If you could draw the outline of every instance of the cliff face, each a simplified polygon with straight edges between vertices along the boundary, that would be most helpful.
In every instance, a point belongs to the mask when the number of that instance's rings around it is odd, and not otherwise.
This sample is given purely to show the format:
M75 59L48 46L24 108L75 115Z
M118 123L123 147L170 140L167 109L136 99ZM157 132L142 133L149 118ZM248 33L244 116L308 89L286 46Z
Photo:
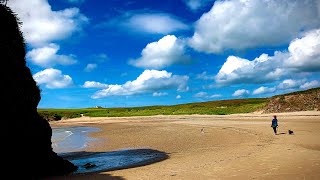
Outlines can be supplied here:
M315 110L320 111L320 88L315 88L309 90L297 92L271 97L269 102L264 109L264 113L274 113L284 112L305 111Z
M2 140L1 145L5 158L1 163L5 166L1 174L10 173L10 176L20 176L24 179L36 178L53 175L61 175L69 173L77 169L74 165L58 156L52 149L51 142L52 130L48 122L39 116L37 109L38 104L40 100L40 91L35 82L29 69L26 64L25 57L26 53L24 39L20 30L19 22L13 12L6 6L0 4L0 56L1 64L0 77L2 85L1 103L5 106L1 108L2 115L1 122L1 134Z

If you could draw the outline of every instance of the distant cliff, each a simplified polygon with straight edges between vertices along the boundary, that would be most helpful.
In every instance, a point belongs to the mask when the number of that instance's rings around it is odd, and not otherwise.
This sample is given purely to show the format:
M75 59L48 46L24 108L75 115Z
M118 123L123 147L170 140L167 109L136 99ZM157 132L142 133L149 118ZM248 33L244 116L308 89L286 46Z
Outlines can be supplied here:
M295 92L271 97L268 102L263 111L263 113L274 113L285 112L304 111L308 111L313 110L320 111L320 87L316 88L315 88L303 91L299 91Z

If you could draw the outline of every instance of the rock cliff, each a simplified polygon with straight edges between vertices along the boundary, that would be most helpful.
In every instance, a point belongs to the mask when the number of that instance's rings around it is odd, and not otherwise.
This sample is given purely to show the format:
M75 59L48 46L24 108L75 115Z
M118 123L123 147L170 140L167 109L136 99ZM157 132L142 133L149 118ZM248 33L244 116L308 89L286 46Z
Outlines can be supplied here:
M36 84L28 67L27 68L25 57L26 53L23 35L20 30L20 23L14 13L6 6L0 3L0 53L1 65L0 76L2 85L1 102L4 105L1 109L1 139L2 137L1 146L4 158L2 158L2 169L1 173L3 177L12 177L9 179L36 179L47 176L62 175L70 173L77 169L73 164L57 155L53 150L51 144L52 129L47 121L40 117L37 111L37 107L40 100L40 90Z

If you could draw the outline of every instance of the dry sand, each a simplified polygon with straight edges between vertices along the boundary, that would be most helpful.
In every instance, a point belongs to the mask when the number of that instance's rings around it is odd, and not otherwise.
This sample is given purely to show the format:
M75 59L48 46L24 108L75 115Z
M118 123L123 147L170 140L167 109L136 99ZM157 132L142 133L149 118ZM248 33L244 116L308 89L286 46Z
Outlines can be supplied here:
M54 177L54 179L238 179L316 179L320 179L320 111L307 111L309 112L277 113L279 124L279 135L274 135L270 126L273 114L262 114L258 113L229 115L187 115L165 116L101 118L93 118L85 117L59 121L50 123L52 127L71 126L90 126L99 128L103 131L90 134L91 136L103 139L97 143L93 143L88 146L86 152L105 152L128 148L150 148L165 152L169 155L168 159L145 166L113 171L61 177ZM287 134L289 129L294 130L294 135Z

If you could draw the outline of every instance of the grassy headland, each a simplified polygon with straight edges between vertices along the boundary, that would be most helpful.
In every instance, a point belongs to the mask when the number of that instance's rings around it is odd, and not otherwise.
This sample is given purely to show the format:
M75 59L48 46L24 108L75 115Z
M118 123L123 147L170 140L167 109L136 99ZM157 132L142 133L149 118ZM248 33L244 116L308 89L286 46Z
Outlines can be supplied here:
M38 109L39 114L49 121L55 120L59 120L63 118L74 118L79 117L82 115L92 117L110 117L141 116L164 115L187 115L196 114L219 115L223 115L239 113L248 113L258 111L262 111L267 113L278 112L307 111L305 110L320 110L320 87L302 91L298 91L286 94L278 95L268 98L258 98L238 99L214 101L192 103L167 106L150 106L136 107L114 108L94 108L72 109Z
M80 117L82 113L84 116L95 117L113 117L136 116L166 115L182 115L199 114L222 115L238 113L247 113L256 111L261 109L265 106L268 101L268 98L255 98L253 99L244 99L228 100L214 101L194 103L183 104L167 106L151 106L137 107L115 108L94 108L72 109L38 109L39 114L48 120L58 120L62 118L71 118Z

